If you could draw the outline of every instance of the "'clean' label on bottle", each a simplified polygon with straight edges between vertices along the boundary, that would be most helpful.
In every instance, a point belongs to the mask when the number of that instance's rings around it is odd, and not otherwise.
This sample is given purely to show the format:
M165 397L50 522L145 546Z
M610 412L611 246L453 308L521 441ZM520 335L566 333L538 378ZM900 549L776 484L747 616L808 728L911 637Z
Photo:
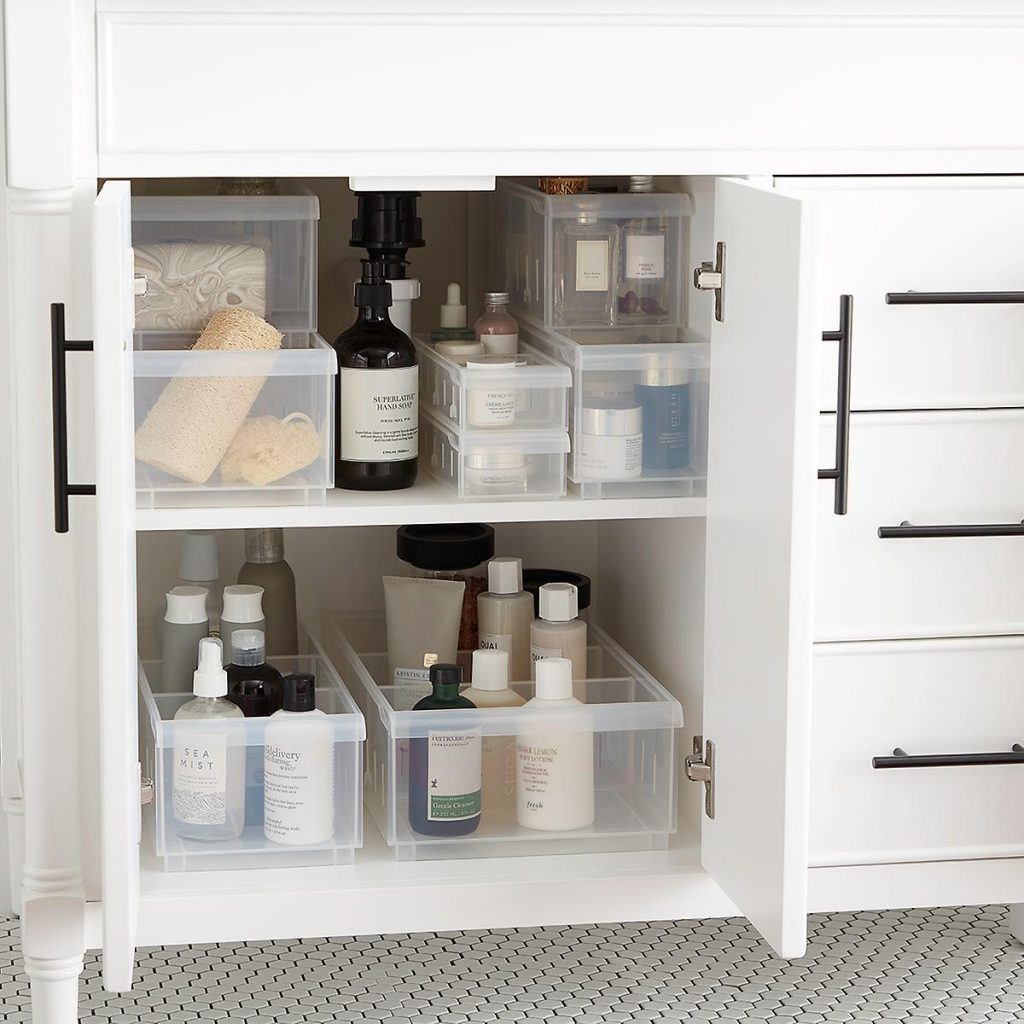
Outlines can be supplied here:
M605 240L591 240L581 239L576 242L576 292L596 292L607 291L609 286L608 266L609 262L609 242Z
M174 746L173 793L173 816L176 821L191 825L223 825L226 820L227 758L227 738L223 736L209 736L196 735L182 737Z
M665 237L660 234L631 234L626 236L625 251L626 277L630 279L663 279L665 275Z
M479 633L478 638L478 648L483 649L503 651L507 653L511 653L511 634L501 634Z
M482 754L482 731L476 729L460 732L428 732L427 778L427 819L433 821L455 821L472 819L481 813Z
M418 453L418 368L414 366L394 369L374 370L351 368L340 368L340 404L338 412L340 423L340 459L348 461L373 462L401 461L415 458Z

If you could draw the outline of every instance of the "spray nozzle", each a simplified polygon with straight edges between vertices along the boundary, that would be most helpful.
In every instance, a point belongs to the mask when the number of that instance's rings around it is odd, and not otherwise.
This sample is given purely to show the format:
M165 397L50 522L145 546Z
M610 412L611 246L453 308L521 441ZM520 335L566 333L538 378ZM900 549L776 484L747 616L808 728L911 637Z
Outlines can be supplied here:
M198 666L193 677L193 691L196 696L213 697L225 696L227 692L227 674L222 664L223 654L223 646L220 639L213 637L204 637L199 641Z

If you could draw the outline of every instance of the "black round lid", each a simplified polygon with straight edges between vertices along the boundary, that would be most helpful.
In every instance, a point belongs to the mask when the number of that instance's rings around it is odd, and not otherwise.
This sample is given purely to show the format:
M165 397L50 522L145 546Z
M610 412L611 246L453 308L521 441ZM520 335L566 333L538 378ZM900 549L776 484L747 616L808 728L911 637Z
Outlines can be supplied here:
M313 674L307 673L294 673L283 677L283 710L294 712L303 712L315 710L315 678Z
M541 586L548 583L570 583L577 587L578 610L582 611L590 606L591 600L591 581L589 576L568 570L536 568L523 569L523 589L533 595L534 601L535 615L539 616L539 591Z
M266 717L272 713L272 697L270 689L265 680L251 678L242 680L233 686L229 699L242 710L244 717Z
M460 686L463 680L463 671L461 667L453 664L437 663L429 667L429 679L432 686L443 685L449 685Z
M430 570L454 570L472 568L492 558L495 550L495 539L493 526L479 524L448 524L414 525L400 527L397 532L396 553L401 560L421 569Z

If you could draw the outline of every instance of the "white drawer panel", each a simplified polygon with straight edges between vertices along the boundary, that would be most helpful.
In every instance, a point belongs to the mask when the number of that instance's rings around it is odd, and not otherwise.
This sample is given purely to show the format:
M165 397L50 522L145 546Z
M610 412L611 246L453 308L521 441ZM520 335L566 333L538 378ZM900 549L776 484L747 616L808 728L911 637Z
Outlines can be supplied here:
M1024 765L874 769L872 757L890 755L897 746L911 754L932 754L1009 752L1015 742L1024 743L1024 637L915 641L816 645L812 710L810 861L812 865L858 864L926 860L1024 856Z
M851 417L848 516L832 514L832 483L819 482L817 529L815 640L877 639L1024 633L1024 537L879 539L878 528L909 522L915 525L1012 524L1024 520L1024 410L856 414ZM822 416L820 465L830 465L834 457L834 416Z
M1024 178L786 179L781 186L813 201L821 233L822 329L836 327L839 294L854 295L854 317L851 402L856 410L996 407L1024 405L1024 305L886 305L886 292L1024 290L1024 247L1018 243L1024 229ZM836 406L836 345L825 345L821 364L820 409L832 411Z

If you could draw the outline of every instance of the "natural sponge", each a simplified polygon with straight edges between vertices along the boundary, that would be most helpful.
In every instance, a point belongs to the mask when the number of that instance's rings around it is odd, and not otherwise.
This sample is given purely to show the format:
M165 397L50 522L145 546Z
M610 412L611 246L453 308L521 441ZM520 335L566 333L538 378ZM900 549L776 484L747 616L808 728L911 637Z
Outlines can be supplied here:
M135 445L138 460L190 483L203 484L210 478L251 409L265 382L265 376L216 377L189 376L187 356L181 374L169 381L136 432ZM191 350L275 350L280 348L283 334L249 310L239 307L221 310L214 314Z
M266 486L304 468L314 462L321 455L321 442L318 432L309 417L300 413L294 413L282 419L269 415L248 418L233 439L221 464L221 477L223 482L242 482L257 486Z

